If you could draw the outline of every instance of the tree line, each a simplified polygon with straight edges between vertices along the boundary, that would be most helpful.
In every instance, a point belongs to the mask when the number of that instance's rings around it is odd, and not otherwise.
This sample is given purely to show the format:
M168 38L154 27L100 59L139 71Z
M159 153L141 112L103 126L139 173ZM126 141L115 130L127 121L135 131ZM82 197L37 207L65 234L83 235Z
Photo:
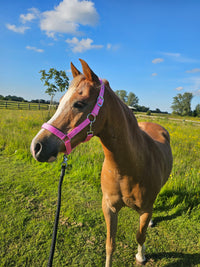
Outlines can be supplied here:
M64 92L67 88L68 90L69 83L69 79L65 71L57 71L56 69L52 68L47 72L44 70L40 70L39 73L41 73L41 80L47 88L45 92L51 96L51 102L56 92ZM173 98L173 102L171 106L172 110L173 110L173 114L175 114L183 116L199 116L200 118L200 104L197 105L194 111L191 110L191 101L193 97L192 93L184 93L183 95L179 94ZM114 93L116 93L122 101L130 107L133 107L135 111L143 112L147 112L147 114L156 113L169 113L160 111L160 109L152 110L148 107L143 106L139 105L139 98L132 92L127 93L125 90L118 90Z
M161 113L166 114L169 112L164 112L157 108L156 110L150 110L150 108L148 107L139 105L139 98L132 92L127 93L125 90L118 90L114 92L118 95L118 96L124 103L130 107L134 108L135 111L142 112L146 112L150 115L152 113Z
M14 101L25 102L29 102L22 97L14 96L9 95L4 97L3 95L0 95L0 100Z
M183 116L187 116L200 117L200 104L197 104L197 105L193 111L191 108L191 102L193 98L193 94L188 92L187 92L183 94L178 94L177 96L173 97L173 101L171 106L172 112L173 110L172 114ZM115 92L122 101L129 106L134 108L136 112L137 111L142 112L147 112L149 116L152 113L164 113L166 114L168 112L163 112L159 110L161 109L152 110L148 107L138 105L139 101L139 99L135 94L131 92L127 94L128 93L124 90L118 90Z
M69 83L69 79L65 71L58 71L54 68L50 68L48 72L45 70L40 70L39 72L41 75L41 80L46 88L45 92L51 97L51 101L47 101L42 99L30 100L34 103L38 103L53 104L53 98L57 92L63 92L68 89ZM191 111L191 102L194 94L187 92L183 94L178 94L177 96L173 97L173 101L171 107L173 112L172 113L177 115L184 116L196 116L200 117L200 103L196 106L195 110ZM152 113L169 113L160 111L160 109L152 110L148 107L143 106L139 105L139 98L132 92L127 93L125 90L118 90L115 92L121 100L130 107L131 107L136 111L143 112L147 112L148 116ZM8 100L24 102L29 102L23 98L21 97L13 96L9 95L5 97L0 94L0 100Z
M46 104L50 104L50 101L49 100L39 99L35 99L34 101L34 99L30 101L27 100L22 97L20 97L13 95L9 95L4 97L3 95L0 95L0 100L11 101L23 102L36 103Z

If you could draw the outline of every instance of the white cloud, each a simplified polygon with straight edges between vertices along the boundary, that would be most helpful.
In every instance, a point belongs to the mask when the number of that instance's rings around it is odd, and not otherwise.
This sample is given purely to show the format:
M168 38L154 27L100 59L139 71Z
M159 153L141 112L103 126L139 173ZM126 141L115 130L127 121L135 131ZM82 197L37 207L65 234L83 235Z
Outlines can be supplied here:
M64 0L52 10L48 11L42 13L42 17L40 22L40 26L41 30L45 31L48 36L53 37L57 33L63 33L78 34L80 33L78 29L80 25L86 25L95 26L98 21L99 16L94 6L94 2L83 0L84 1L76 0Z
M152 76L157 76L159 74L156 73L152 73Z
M184 89L184 88L180 86L180 87L175 88L175 90L180 91Z
M39 53L43 53L45 51L43 49L39 49L35 47L30 46L26 46L27 51L28 50L32 50Z
M16 25L12 24L6 24L7 29L8 29L12 31L17 33L24 34L26 30L30 29L30 27L22 26L17 27Z
M108 50L111 49L112 45L109 43L108 42L107 47Z
M187 83L185 84L190 84L192 88L196 90L200 89L200 76L192 76L194 77L189 77L182 80L182 82Z
M200 89L195 91L193 93L194 96L200 96Z
M27 13L19 15L19 17L21 24L18 28L16 25L7 24L6 26L8 29L18 33L25 33L26 30L31 29L26 24L32 22L37 19L39 23L40 30L44 31L49 37L56 39L56 34L67 34L80 35L81 33L79 29L81 25L84 26L88 25L90 26L94 26L97 24L99 17L93 2L90 0L60 0L58 5L51 10L40 12L37 8L32 8L28 9ZM74 36L74 38L65 40L70 46L74 53L80 52L79 53L92 49L99 49L103 47L103 45L99 45L93 44L93 40L89 38L83 38L80 40ZM26 49L41 53L44 52L43 49L39 49L35 47L27 46ZM107 49L115 50L119 49L119 45L114 45L108 44Z
M180 53L176 53L162 52L161 54L166 56L177 62L184 63L195 63L199 62L199 60L191 58L185 56Z
M27 24L25 23L30 22L35 19L38 18L40 13L38 9L34 8L28 9L29 11L29 13L25 14L21 14L20 16L20 20L22 24ZM17 25L7 23L6 25L7 29L11 30L12 31L17 33L24 34L26 30L30 29L30 27L22 25L18 26L15 26Z
M108 49L106 50L117 51L120 49L120 45L118 44L113 44L115 45L108 43L106 47Z
M192 85L193 90L195 91L199 91L200 89L200 76L198 77L191 77L189 80L189 81Z
M71 47L73 52L76 53L80 53L84 52L88 50L95 49L100 49L104 46L102 45L95 45L93 44L93 40L89 38L79 40L79 39L75 37L71 39L67 39L66 41Z
M34 20L39 19L39 25L40 29L46 33L50 37L55 38L55 33L60 33L73 34L80 35L81 33L79 30L80 25L86 26L87 25L91 26L95 26L99 20L99 16L97 12L93 2L88 0L63 0L51 10L41 12L36 8L30 8L26 14L21 14L19 17L21 23L25 24ZM7 24L6 27L10 30L20 33L23 33L30 28L23 25L18 27L15 25Z
M152 63L157 64L163 62L165 60L162 58L154 58L156 59L152 60Z
M168 56L177 58L181 56L181 54L179 53L172 53L164 52L161 54Z
M32 8L28 9L29 13L25 14L21 14L20 17L21 22L24 24L28 22L30 22L35 19L39 17L40 13L38 9L34 8Z
M200 72L200 68L195 68L191 70L187 70L186 73L196 73Z
M200 89L200 76L195 76L191 77L185 78L179 81L185 84L184 88L186 92L192 92L194 96L199 96L200 94L199 95Z

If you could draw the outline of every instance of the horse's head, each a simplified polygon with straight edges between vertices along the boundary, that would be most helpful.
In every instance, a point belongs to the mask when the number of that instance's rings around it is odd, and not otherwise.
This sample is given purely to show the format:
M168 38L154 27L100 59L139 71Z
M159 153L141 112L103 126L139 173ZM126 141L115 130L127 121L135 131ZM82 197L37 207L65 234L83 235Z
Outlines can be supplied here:
M88 131L92 132L92 135L97 135L102 128L103 122L103 109L100 110L97 117L92 114L95 106L98 110L99 109L103 103L98 103L98 97L101 91L101 82L97 76L90 68L84 60L80 60L83 68L83 74L77 70L71 62L71 67L73 79L68 90L61 99L57 110L51 119L48 121L47 126L40 130L31 143L31 153L36 160L43 162L51 162L55 160L59 152L66 152L66 139L70 139L70 146L72 149L80 143L85 141L88 137ZM76 134L72 134L72 138L69 137L70 133L74 133L79 126L85 124L86 121L86 126ZM64 134L64 138L59 138L55 131L59 130L60 135ZM53 130L48 130L49 125Z

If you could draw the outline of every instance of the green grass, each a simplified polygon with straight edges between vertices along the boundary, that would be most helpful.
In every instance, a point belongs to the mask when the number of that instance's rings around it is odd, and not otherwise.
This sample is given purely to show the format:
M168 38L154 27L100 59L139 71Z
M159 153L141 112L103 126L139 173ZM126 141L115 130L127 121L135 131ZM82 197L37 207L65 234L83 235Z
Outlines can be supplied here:
M57 190L62 156L59 157L57 162L49 164L35 162L29 152L29 147L32 139L47 118L47 111L11 111L1 110L0 119L0 205L1 209L0 218L0 266L46 266L48 259L57 200ZM200 127L188 122L183 123L170 121L166 118L164 119L156 118L155 122L160 123L170 131L172 147L174 158L174 166L169 180L160 193L155 203L153 216L156 226L148 230L146 242L146 250L148 261L147 266L163 266L167 267L174 266L200 266L200 184L200 162L199 158L200 144ZM101 201L102 195L100 185L101 166L104 158L101 146L97 138L93 138L90 142L80 145L69 157L69 165L62 185L62 202L57 241L54 260L54 266L105 266L105 249L106 229L101 207ZM120 210L117 237L117 246L113 261L113 267L130 266L135 266L135 256L137 249L135 237L139 221L139 217L136 212L127 208ZM145 118L146 121L153 118Z

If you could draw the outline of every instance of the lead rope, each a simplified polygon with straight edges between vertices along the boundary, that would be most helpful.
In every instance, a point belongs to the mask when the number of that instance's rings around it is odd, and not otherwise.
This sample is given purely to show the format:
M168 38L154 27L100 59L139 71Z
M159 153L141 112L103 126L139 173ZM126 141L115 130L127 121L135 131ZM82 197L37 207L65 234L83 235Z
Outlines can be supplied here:
M57 231L59 218L61 202L61 190L63 179L65 174L65 170L67 166L67 157L68 156L64 155L63 160L61 167L61 171L59 183L58 188L58 200L56 214L54 224L52 239L50 252L49 256L48 265L46 266L51 267L52 267L54 253L56 242Z

